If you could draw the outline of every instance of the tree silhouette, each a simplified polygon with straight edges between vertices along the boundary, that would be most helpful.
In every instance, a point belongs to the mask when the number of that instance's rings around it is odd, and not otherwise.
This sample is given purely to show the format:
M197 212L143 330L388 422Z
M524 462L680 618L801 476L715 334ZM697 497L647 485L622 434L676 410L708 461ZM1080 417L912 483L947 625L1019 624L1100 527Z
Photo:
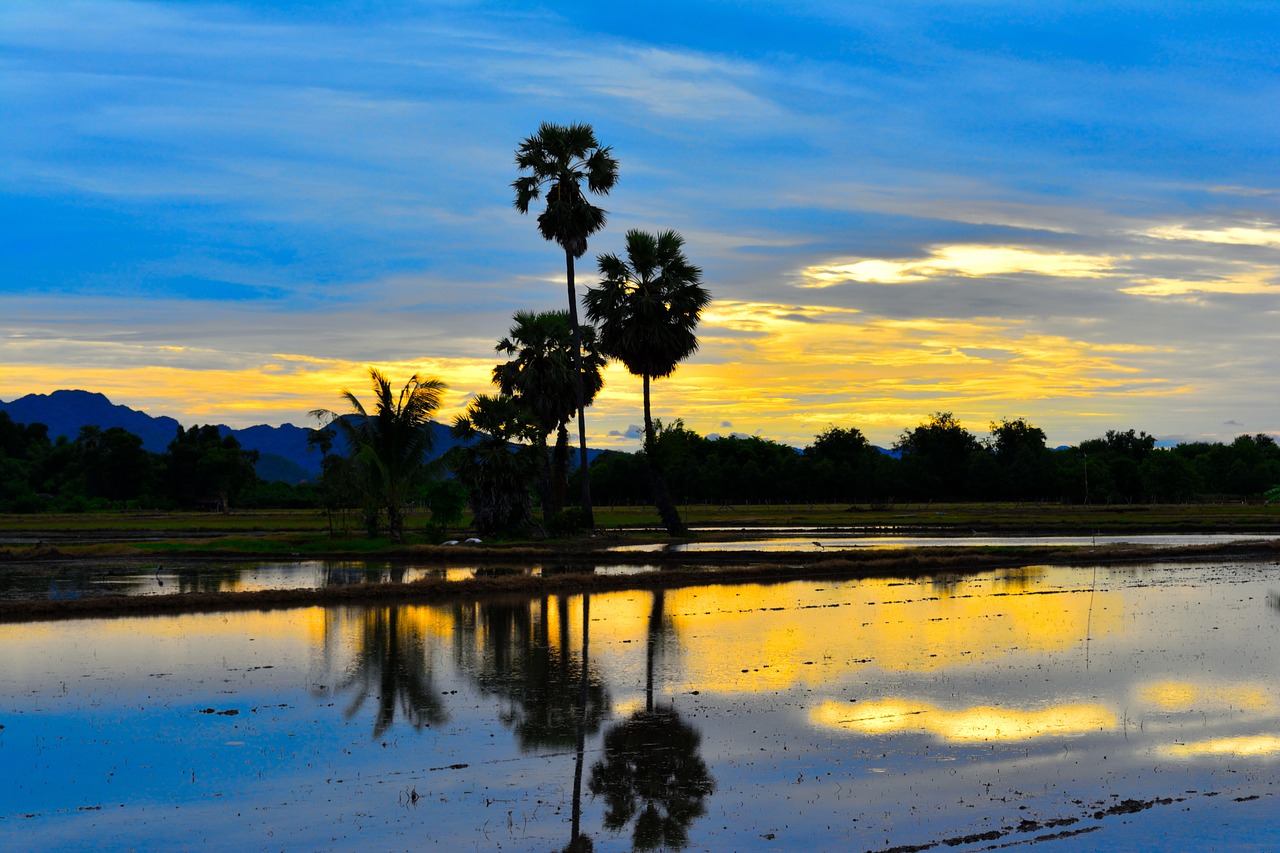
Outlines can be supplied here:
M537 313L522 311L516 313L508 336L499 341L496 351L514 358L493 368L493 381L504 394L513 396L529 410L537 424L538 444L544 472L543 507L545 520L549 525L564 505L568 468L568 422L578 410L577 355L568 313L563 311ZM595 328L580 326L582 381L585 405L589 405L603 385L601 373L607 359L599 352ZM553 465L547 462L546 440L552 432L557 433Z
M536 427L528 410L511 396L481 395L473 398L466 412L456 418L451 428L451 436L469 442L450 451L447 458L458 478L468 489L476 529L482 536L523 528L532 522L529 491L540 469L536 446L526 443L535 440Z
M545 194L546 207L537 219L539 231L544 239L555 242L565 250L569 317L572 330L577 371L576 388L584 522L590 529L594 524L589 482L584 408L588 399L584 388L581 335L578 321L574 261L587 251L587 238L605 226L607 212L589 202L583 188L592 194L607 195L618 179L618 164L608 147L601 147L589 124L561 125L543 122L536 133L524 139L516 151L516 163L522 175L513 182L515 208L522 214L528 213L531 205Z
M678 849L688 845L688 830L695 820L705 814L705 798L714 792L715 783L699 752L701 739L697 730L684 721L673 707L654 708L654 664L664 633L664 593L655 591L647 633L646 708L606 731L601 759L593 764L589 784L590 793L605 800L604 826L611 831L620 831L633 821L632 842L635 850Z
M614 255L601 255L598 259L602 282L587 292L585 300L588 318L599 324L602 351L621 360L631 374L642 377L645 438L645 453L649 464L655 503L668 532L679 533L684 527L668 494L659 462L650 402L650 380L671 375L682 361L697 351L698 341L695 332L702 310L711 301L710 293L701 286L701 270L689 262L683 252L683 240L674 230L655 235L633 229L626 234L626 261Z
M347 719L354 717L371 697L376 704L373 738L379 738L391 727L398 710L415 730L447 722L448 716L440 699L441 691L434 686L425 634L417 625L405 618L404 608L367 608L361 612L356 654L346 676L336 689L340 692L351 691L354 695L345 712Z
M433 445L433 436L428 427L431 418L439 408L446 384L436 379L422 379L416 374L411 376L397 397L386 377L375 368L370 368L375 403L371 413L352 392L344 389L341 396L350 404L351 414L341 418L326 409L313 410L312 416L336 423L346 437L354 459L358 463L367 494L381 506L386 515L391 542L402 542L404 509L412 490L420 481L425 470L424 462Z

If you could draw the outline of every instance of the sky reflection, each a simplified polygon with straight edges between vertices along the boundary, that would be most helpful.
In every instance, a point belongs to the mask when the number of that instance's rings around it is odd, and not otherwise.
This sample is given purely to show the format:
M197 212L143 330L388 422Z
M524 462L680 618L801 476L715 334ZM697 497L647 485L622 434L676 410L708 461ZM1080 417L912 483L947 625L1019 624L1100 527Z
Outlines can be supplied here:
M606 851L649 843L751 849L773 842L822 849L932 843L982 830L1015 840L1024 822L1072 819L1123 846L1160 847L1159 833L1196 825L1222 807L1242 834L1254 831L1245 803L1273 810L1270 763L1280 749L1280 616L1266 601L1280 581L1275 565L1152 565L1121 569L1040 567L936 579L728 586L406 607L356 607L0 626L0 762L19 769L0 782L0 848L78 846L394 847L562 849L576 834ZM1178 807L1109 821L1104 810L1113 797L1178 800Z

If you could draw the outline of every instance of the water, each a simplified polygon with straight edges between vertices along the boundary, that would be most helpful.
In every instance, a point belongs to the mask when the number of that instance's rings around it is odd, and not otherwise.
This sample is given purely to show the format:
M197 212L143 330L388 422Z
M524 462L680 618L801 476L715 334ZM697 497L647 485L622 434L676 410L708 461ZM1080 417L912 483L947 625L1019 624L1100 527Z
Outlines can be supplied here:
M324 849L561 850L573 835L574 811L599 852L656 844L699 850L883 850L906 844L968 851L1066 833L1052 849L1270 848L1280 741L1280 565L1240 562L1110 569L1040 567L925 579L740 585L415 607L337 608L0 626L0 849Z
M175 560L143 567L98 561L7 563L0 567L0 600L66 599L112 595L143 596L198 592L245 592L274 589L308 589L368 583L404 583L426 578L458 580L486 573L513 573L537 575L567 570L563 565L522 564L505 566L462 564L447 565L404 562L301 560L222 563ZM656 569L646 565L599 565L574 568L602 574L626 574Z

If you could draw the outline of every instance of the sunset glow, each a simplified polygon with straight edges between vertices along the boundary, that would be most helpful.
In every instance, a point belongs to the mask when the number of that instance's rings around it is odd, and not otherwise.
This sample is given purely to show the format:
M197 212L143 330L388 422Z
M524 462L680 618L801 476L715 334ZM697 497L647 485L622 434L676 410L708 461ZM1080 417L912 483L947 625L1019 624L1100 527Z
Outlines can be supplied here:
M619 251L627 229L679 230L714 299L699 325L700 349L653 389L654 414L704 434L753 434L802 447L829 426L855 427L883 447L936 411L948 411L980 437L994 419L1024 417L1060 446L1135 427L1165 440L1230 440L1239 433L1280 432L1280 195L1272 119L1276 10L1177 5L1158 17L1103 5L1030 12L1025 5L998 1L974 15L949 3L825 5L681 4L688 26L664 31L616 9L566 2L521 11L502 4L384 4L13 0L0 6L6 113L0 204L6 243L0 255L0 401L72 387L104 393L114 402L191 424L308 424L311 409L338 407L341 389L364 390L370 365L401 382L414 372L446 381L444 423L484 391L514 311L566 308L565 255L513 207L514 147L543 121L587 121L620 162L619 184L601 201L609 220L575 264L577 295L597 282L597 255ZM586 420L590 444L636 449L640 382L615 366ZM1118 33L1103 42L1073 36L1084 31Z

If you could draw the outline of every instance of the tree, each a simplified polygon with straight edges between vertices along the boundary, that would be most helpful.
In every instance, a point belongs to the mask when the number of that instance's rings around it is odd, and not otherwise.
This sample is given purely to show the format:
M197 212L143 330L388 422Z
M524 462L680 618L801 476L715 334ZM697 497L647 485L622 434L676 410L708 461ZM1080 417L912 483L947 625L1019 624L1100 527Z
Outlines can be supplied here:
M710 294L701 284L701 270L689 262L683 252L684 239L672 229L656 235L633 229L626 234L626 261L610 253L597 258L602 281L584 296L588 317L599 325L602 351L620 360L633 375L642 376L645 438L645 452L649 462L655 501L664 525L672 534L684 529L666 490L656 452L650 401L650 380L671 375L682 361L698 350L698 340L695 333L702 309L712 300Z
M916 428L903 432L894 447L899 450L919 491L919 497L953 499L965 496L967 484L966 478L971 456L981 448L978 440L958 423L951 412L937 412Z
M493 369L493 380L503 394L513 396L525 406L533 416L538 429L537 439L544 470L543 507L545 520L549 525L563 507L568 475L568 422L578 410L577 356L569 316L565 311L535 313L522 311L516 313L508 336L500 340L496 348L498 352L515 357ZM599 350L594 326L580 326L582 391L588 406L604 384L601 373L607 359ZM557 433L553 465L548 462L546 450L547 437L553 432Z
M583 367L573 263L587 251L587 238L605 226L606 211L590 203L582 188L585 180L587 192L606 196L618 180L618 164L608 147L601 147L589 124L561 125L543 122L536 134L525 138L516 151L516 163L522 175L513 182L516 209L523 214L529 213L530 205L545 194L546 208L537 218L539 231L545 240L557 242L565 251L569 317L573 336L577 378L577 407L582 485L582 507L586 526L594 527L588 471L584 409L588 398L582 381Z
M528 410L510 396L476 395L464 414L458 416L451 428L452 436L470 443L450 450L449 460L458 479L469 489L475 527L482 536L523 528L531 523L531 504L529 491L540 470L536 446L532 444L537 429Z
M233 498L257 480L254 465L258 457L258 451L244 451L233 434L222 435L215 425L204 425L185 430L179 425L175 439L168 445L167 484L171 498L180 506L187 507L209 502L222 512L228 512Z
M1045 433L1022 418L1010 420L1006 418L990 424L990 438L986 443L999 467L1000 477L999 494L982 496L1021 499L1044 498L1054 478L1054 468L1051 453L1047 448Z
M855 501L859 495L868 494L873 455L877 453L858 428L841 429L833 425L815 437L813 443L804 449L804 459L810 471L809 494L816 492L820 499Z
M403 540L404 508L414 487L419 483L425 471L425 461L433 446L433 436L429 428L431 418L439 408L446 385L441 381L412 375L398 395L393 392L387 378L375 368L370 368L374 400L373 412L369 412L351 391L344 389L341 396L350 404L351 412L342 418L324 409L313 410L312 416L336 423L346 438L353 460L357 463L366 493L380 504L386 515L390 539L397 544Z

